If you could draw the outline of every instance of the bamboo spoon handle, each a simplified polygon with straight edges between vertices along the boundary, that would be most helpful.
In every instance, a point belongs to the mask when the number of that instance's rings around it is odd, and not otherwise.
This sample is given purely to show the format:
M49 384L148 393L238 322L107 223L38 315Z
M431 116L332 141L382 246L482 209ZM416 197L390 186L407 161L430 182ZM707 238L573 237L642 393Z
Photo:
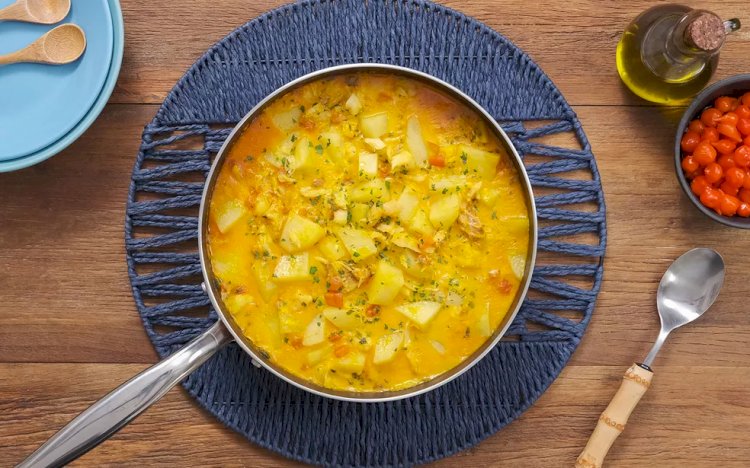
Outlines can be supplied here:
M624 429L630 415L649 387L653 376L653 372L637 364L633 364L626 372L617 392L598 420L596 427L584 449L575 464L575 468L601 468L604 460L610 448L616 439Z
M27 61L26 58L26 52L25 54L26 48L18 51L10 53L4 55L0 55L0 65L5 65Z
M18 1L4 8L0 9L0 21L11 21L15 20L22 21L27 21L29 17L28 12L26 8L25 2Z

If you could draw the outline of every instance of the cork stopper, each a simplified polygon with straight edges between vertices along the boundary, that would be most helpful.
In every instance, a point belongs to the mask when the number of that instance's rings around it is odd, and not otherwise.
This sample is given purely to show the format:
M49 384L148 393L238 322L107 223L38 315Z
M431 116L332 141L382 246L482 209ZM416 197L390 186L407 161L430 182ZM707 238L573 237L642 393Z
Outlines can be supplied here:
M687 40L689 44L701 50L709 52L720 48L723 43L726 34L724 24L718 16L707 12L698 14L688 25L685 34Z

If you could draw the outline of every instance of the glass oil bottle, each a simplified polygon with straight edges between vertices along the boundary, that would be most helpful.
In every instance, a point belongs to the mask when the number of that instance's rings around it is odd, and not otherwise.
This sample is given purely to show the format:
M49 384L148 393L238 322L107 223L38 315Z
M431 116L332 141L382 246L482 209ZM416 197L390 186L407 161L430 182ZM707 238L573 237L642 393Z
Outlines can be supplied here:
M719 52L727 35L739 29L740 23L738 19L723 21L715 14L705 10L692 9L686 6L674 4L665 4L650 8L637 17L627 28L617 46L616 63L620 78L633 92L644 99L663 104L684 105L708 83L718 64Z

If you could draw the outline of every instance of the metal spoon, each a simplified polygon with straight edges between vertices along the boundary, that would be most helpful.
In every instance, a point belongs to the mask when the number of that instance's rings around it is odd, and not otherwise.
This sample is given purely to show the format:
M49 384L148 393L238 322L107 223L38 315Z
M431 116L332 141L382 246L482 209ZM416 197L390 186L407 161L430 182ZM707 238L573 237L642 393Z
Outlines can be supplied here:
M621 386L609 405L601 415L595 429L582 453L578 458L575 466L579 468L599 468L612 444L624 429L630 415L639 401L650 385L653 374L650 366L671 331L699 318L713 303L718 295L724 280L724 263L722 258L714 249L698 248L689 251L674 261L662 277L657 293L657 306L661 323L661 330L655 343L642 364L633 364L624 375Z
M22 49L12 53L0 56L0 65L25 62L49 64L57 65L70 63L78 59L83 53L86 47L86 40L84 31L77 25L68 23L61 25L51 30L29 45Z
M0 21L19 21L43 24L54 24L64 19L70 11L71 5L71 0L17 0L16 2L0 10Z

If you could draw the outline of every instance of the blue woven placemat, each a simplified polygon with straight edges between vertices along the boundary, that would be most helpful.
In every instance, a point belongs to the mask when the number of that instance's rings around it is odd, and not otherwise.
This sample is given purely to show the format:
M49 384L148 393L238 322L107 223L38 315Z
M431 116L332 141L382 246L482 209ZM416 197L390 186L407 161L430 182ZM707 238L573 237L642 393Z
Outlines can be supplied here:
M284 83L312 71L337 64L357 62L390 63L418 69L449 82L470 95L504 125L524 159L535 191L540 223L539 257L528 297L506 337L484 360L458 379L430 393L402 401L378 404L361 404L328 400L302 391L251 365L250 358L234 344L222 351L186 380L184 387L206 410L253 442L296 460L328 466L406 466L438 459L474 445L518 417L552 383L575 350L590 319L600 285L606 232L604 203L599 176L590 147L577 118L552 82L524 53L499 34L479 22L447 8L421 0L316 0L282 7L253 20L228 35L199 59L175 86L151 123L145 127L128 197L126 224L127 261L135 300L147 332L160 356L169 354L217 320L202 289L197 249L197 212L204 181L213 158L231 129L258 101ZM578 143L571 149L538 142L545 135L562 142L565 133Z

